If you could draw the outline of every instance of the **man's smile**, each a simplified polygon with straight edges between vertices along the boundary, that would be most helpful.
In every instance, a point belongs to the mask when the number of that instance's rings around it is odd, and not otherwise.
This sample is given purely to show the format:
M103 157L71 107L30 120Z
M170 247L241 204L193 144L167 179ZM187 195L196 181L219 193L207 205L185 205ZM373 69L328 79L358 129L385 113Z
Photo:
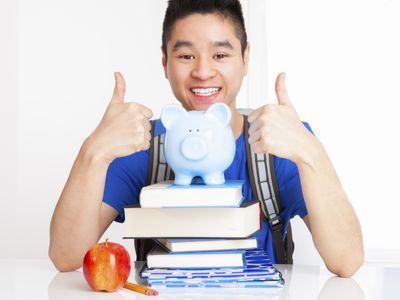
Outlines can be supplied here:
M219 94L221 90L221 87L209 86L205 87L194 87L190 88L190 90L195 97L196 99L204 101L205 100L214 100Z

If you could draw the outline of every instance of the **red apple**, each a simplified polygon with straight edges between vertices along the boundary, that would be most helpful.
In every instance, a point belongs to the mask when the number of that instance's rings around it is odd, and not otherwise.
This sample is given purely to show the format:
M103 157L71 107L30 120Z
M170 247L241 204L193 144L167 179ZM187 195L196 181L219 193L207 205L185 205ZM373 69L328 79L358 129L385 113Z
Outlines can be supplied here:
M83 261L83 272L86 279L91 288L97 291L105 291L112 292L124 286L129 276L131 268L131 263L128 251L120 244L109 242L107 238L104 243L100 243L93 246L86 254Z

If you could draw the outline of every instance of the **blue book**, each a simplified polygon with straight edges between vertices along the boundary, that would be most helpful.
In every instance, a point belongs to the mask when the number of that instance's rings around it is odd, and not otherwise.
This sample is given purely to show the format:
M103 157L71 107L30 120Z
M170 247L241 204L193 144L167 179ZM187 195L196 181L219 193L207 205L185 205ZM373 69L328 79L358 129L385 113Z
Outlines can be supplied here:
M246 250L244 254L245 258L245 265L241 267L227 268L205 268L201 269L191 268L149 268L145 266L139 275L147 281L148 285L159 288L166 287L215 287L224 288L232 287L239 288L266 288L281 287L285 284L281 274L274 266L263 249L254 249L252 250Z
M141 191L139 201L142 208L180 207L239 207L243 200L242 191L243 180L227 180L224 184L216 185L194 184L186 186L176 185L171 181L165 181L143 187Z
M155 239L157 243L158 243L168 251L171 252L186 252L207 251L236 250L243 249L253 249L257 248L258 244L257 239L254 237L244 239L181 239Z
M185 252L178 253L174 253L164 250L161 246L157 245L149 253L147 257L147 264L149 268L209 268L232 267L241 267L245 266L244 257L245 252L242 250L220 251Z
M217 281L213 282L206 282L202 281L196 282L185 282L185 281L167 282L157 281L148 283L150 286L156 288L191 288L189 287L196 288L280 288L284 286L284 282L283 278L278 280L265 280L243 281L245 280L240 281L222 282Z

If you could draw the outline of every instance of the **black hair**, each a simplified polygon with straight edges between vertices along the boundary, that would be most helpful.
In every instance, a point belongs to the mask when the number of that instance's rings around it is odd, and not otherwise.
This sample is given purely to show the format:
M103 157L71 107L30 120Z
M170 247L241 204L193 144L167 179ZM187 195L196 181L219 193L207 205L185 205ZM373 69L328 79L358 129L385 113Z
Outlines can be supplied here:
M243 55L247 45L247 38L241 4L240 4L239 0L169 0L164 19L162 37L162 49L166 56L167 54L167 43L171 37L173 25L180 19L196 13L203 14L217 14L231 21L235 29L236 36L240 39L242 55Z

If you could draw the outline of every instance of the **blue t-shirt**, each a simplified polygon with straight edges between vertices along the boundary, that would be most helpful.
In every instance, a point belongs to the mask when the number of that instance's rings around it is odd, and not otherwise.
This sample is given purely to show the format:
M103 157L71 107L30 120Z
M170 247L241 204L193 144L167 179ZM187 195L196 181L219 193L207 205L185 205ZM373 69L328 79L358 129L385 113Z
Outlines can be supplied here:
M134 204L138 204L140 191L146 184L148 174L149 154L149 150L135 153L131 155L115 159L110 165L107 173L103 201L111 206L119 212L119 214L115 221L120 222L124 222L124 206ZM289 160L275 156L275 169L282 210L280 214L284 224L283 231L285 235L289 221L297 215L302 218L308 214L302 192L298 170L296 164ZM245 147L244 132L236 139L236 151L234 159L231 165L224 173L226 180L245 180L242 191L244 199L248 201L253 200L246 161L247 160ZM263 219L262 224L262 229L255 234L259 247L267 251L274 264L277 261L272 234L267 223ZM155 129L155 136L164 133L165 129L160 121L157 121ZM313 132L307 123L303 122L304 126L311 132Z

